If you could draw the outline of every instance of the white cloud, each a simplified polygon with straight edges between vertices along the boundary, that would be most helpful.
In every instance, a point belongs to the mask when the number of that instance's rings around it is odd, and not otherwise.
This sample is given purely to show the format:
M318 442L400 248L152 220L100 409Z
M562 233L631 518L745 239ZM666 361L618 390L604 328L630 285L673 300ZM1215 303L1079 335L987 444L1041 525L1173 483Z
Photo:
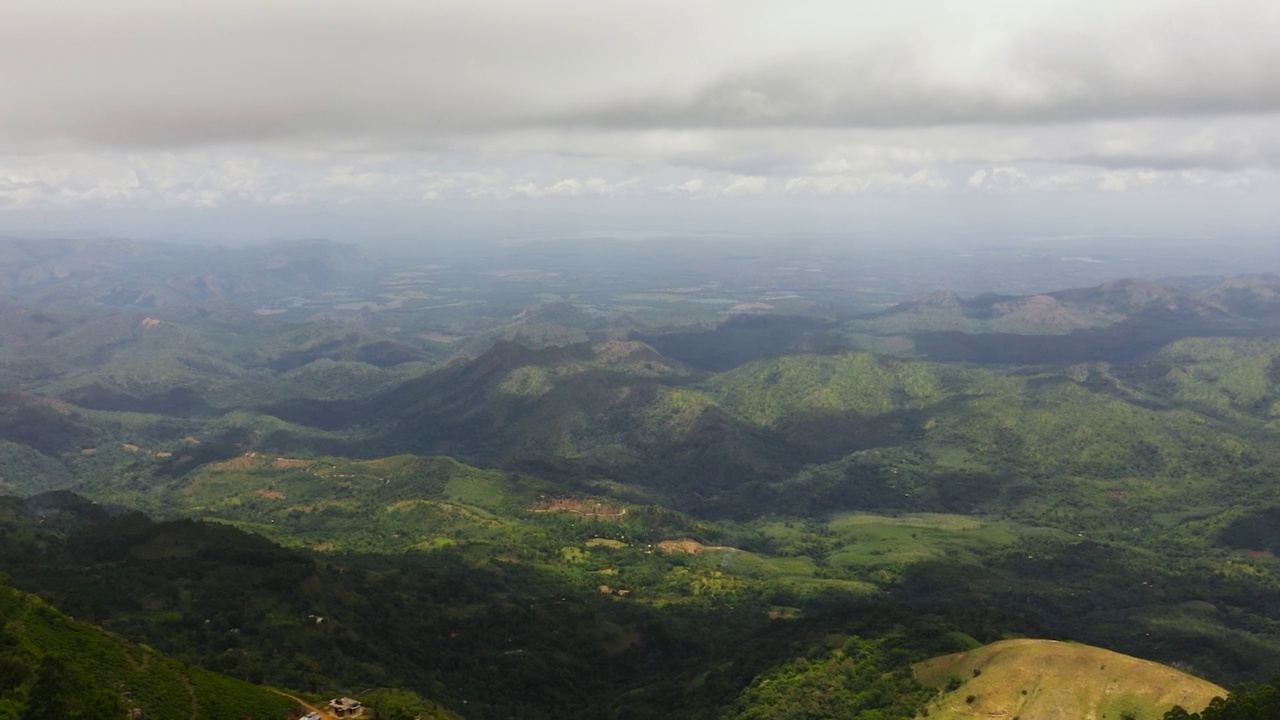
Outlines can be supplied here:
M719 190L719 194L728 197L736 196L757 195L764 193L766 189L767 182L765 178L757 176L744 176L735 178L726 184Z
M697 197L707 195L709 186L708 182L701 178L694 178L685 181L677 185L669 185L663 188L664 192L675 194L680 194L692 197Z
M967 179L967 186L974 191L1001 193L1083 191L1098 191L1106 193L1131 192L1144 189L1174 191L1201 189L1225 190L1253 185L1255 174L1226 173L1203 170L1111 170L1092 168L1064 168L1060 166L1037 166L1025 170L1008 166L978 168Z
M974 172L968 179L968 185L973 188L983 190L1005 191L1019 189L1024 189L1028 187L1030 178L1025 172L1015 167L1005 166L1000 166L987 169L980 169Z
M609 198L823 198L865 194L1108 193L1254 191L1276 184L1280 154L1280 4L1263 0L974 0L970 2L835 0L679 0L407 1L230 0L178 5L162 0L0 1L0 208L274 206L524 200L592 203Z
M878 193L904 195L955 193L1190 191L1196 189L1246 189L1275 180L1270 170L1225 171L1202 168L1114 168L1060 161L978 164L963 156L954 162L920 166L913 163L937 153L898 153L892 145L881 151L865 150L856 162L819 161L808 168L824 172L743 174L711 169L582 159L557 161L555 169L521 164L482 171L463 169L467 161L434 157L365 156L355 163L349 154L304 160L242 151L202 151L194 153L67 154L0 159L0 209L71 209L79 207L196 207L421 204L458 200L499 201L514 199L589 202L605 198L643 198L680 197L703 200L730 198L832 197Z
M782 192L792 195L824 196L869 193L937 192L950 188L952 184L937 168L921 168L899 172L878 172L862 174L834 174L801 176L788 178L781 185Z

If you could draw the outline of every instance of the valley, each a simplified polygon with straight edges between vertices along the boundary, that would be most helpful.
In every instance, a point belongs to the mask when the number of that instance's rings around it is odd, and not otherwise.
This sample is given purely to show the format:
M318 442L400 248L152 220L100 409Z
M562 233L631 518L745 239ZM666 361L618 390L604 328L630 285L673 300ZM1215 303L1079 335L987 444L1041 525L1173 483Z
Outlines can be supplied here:
M979 712L1047 718L1066 705L1104 717L1161 718L1177 704L1197 713L1228 686L1267 682L1280 663L1280 540L1272 526L1280 507L1280 279L1270 275L1118 280L1018 294L911 293L934 276L893 276L880 267L874 288L844 260L774 250L731 260L696 243L678 273L647 268L630 249L613 258L634 272L615 278L591 251L556 255L548 247L503 248L501 266L490 256L381 266L352 247L320 242L193 255L150 245L50 245L7 256L0 313L0 557L12 587L63 613L233 684L259 717L285 717L272 686L315 705L349 695L387 718L871 718L966 717ZM1024 678L1018 668L1096 664L1119 670L1083 690L1079 673ZM119 680L105 675L85 685L123 697ZM34 674L8 685L9 699L29 697ZM198 283L187 277L191 262L208 270Z

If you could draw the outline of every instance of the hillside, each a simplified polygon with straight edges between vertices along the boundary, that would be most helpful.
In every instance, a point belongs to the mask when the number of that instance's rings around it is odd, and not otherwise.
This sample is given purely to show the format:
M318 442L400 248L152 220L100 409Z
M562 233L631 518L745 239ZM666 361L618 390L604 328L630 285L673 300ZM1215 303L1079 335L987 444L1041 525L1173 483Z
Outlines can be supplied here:
M405 552L476 575L497 559L506 574L555 592L590 595L607 585L614 607L643 606L669 613L678 605L716 613L728 605L757 617L799 617L828 612L835 598L904 604L917 612L967 618L962 626L991 640L1010 630L1077 639L1168 662L1182 661L1217 680L1256 679L1280 654L1266 620L1280 603L1267 557L1225 549L1270 542L1266 513L1174 522L1164 517L1146 518L1146 535L1110 530L1102 506L1057 514L1060 522L1092 517L1097 535L1047 527L1014 517L885 511L772 516L737 522L712 521L677 513L643 496L643 489L605 480L564 485L528 475L477 468L443 457L399 456L369 461L291 458L254 453L194 469L178 478L147 480L148 498L171 517L194 517L230 523L295 548L309 548L336 563ZM823 489L854 499L860 467L817 468L795 483L802 498ZM144 500L126 487L98 487L99 497L135 506ZM977 608L992 615L985 619L968 617ZM1068 508L1069 495L1050 508ZM1087 499L1088 485L1073 491ZM1141 502L1153 507L1159 495Z
M147 269L148 252L117 273L93 258L122 247L88 247L79 261L8 278L15 295L0 306L0 491L29 496L0 498L0 561L15 585L65 613L238 681L436 707L474 718L753 718L912 717L931 691L912 680L911 663L1007 637L1064 637L1178 667L1221 683L1261 680L1280 663L1280 532L1280 342L1272 337L1280 287L1268 276L1179 284L1129 280L1029 296L936 292L879 313L855 314L837 302L773 308L717 286L689 284L627 301L642 316L674 318L661 330L603 310L612 295L575 296L566 280L525 268L410 266L349 287L324 246L298 248L244 269L238 288L176 276L176 264ZM1042 704L1146 718L1172 697L1129 690L1127 678L1151 675L1141 667L1092 677L1120 660L965 655L956 710L1034 717ZM115 676L72 670L91 690ZM1021 670L1078 666L1074 672L1024 678ZM255 286L253 277L279 270L292 281ZM1085 651L1048 642L1036 652Z
M270 690L177 662L150 648L127 642L122 638L63 615L36 597L0 586L0 666L3 670L0 717L47 718L122 718L133 712L140 712L139 717L202 720L224 720L228 718L253 718L257 720L283 720L298 714L298 704Z
M1021 639L1001 641L972 650L927 660L914 666L918 680L943 692L928 704L926 716L934 720L965 720L976 717L1017 717L1027 720L1051 720L1077 718L1090 720L1157 719L1175 705L1193 712L1201 711L1213 698L1227 695L1225 689L1164 665L1085 645L1044 640Z

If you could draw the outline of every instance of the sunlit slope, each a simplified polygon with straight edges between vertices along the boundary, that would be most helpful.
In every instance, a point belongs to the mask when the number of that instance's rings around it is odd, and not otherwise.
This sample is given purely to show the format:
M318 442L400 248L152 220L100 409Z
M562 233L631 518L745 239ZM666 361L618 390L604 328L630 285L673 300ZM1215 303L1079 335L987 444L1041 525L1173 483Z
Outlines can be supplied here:
M1065 518L1083 515L1105 517L1149 503L1140 515L1177 510L1190 499L1199 507L1211 507L1222 494L1219 484L1252 475L1278 462L1272 443L1257 442L1261 427L1200 413L1163 398L1164 387L1103 364L1014 372L915 362L857 353L825 356L793 356L750 364L708 380L705 390L728 417L762 436L778 438L792 456L813 463L768 490L777 493L769 505L819 497L816 507L877 508L958 512L980 510L1028 514L1040 523L1096 524L1094 520Z
M1280 413L1280 341L1268 338L1189 338L1169 345L1144 362L1127 371L1125 375L1142 384L1170 404L1190 408L1207 415L1238 421L1266 423L1268 429L1275 430Z
M997 642L970 651L935 658L916 665L916 678L943 691L926 709L930 720L954 720L981 717L1017 717L1023 720L1058 720L1065 718L1088 720L1118 720L1129 717L1141 720L1160 717L1175 704L1197 713L1215 697L1227 695L1223 688L1163 665L1087 645L1044 640L1020 639Z
M824 437L830 450L911 445L932 454L938 467L988 467L1108 478L1217 469L1240 459L1246 445L1229 428L1207 424L1204 418L1184 410L1158 406L1144 389L1119 382L1105 366L1082 366L1031 373L1002 373L855 353L835 356L793 356L749 365L714 378L708 385L712 396L730 416L784 435L793 443L812 444Z
M187 447L161 436L167 432L251 450L305 457L324 455L449 455L471 464L521 471L548 479L613 480L653 491L684 511L746 517L763 511L805 514L835 509L1014 513L1025 520L1084 530L1116 525L1115 515L1133 515L1122 523L1132 529L1157 514L1221 508L1223 498L1248 492L1251 504L1270 504L1274 491L1265 480L1280 463L1280 452L1263 420L1217 409L1190 394L1265 407L1273 384L1269 373L1272 345L1189 340L1143 365L1122 368L1099 364L1017 371L953 366L858 353L791 356L756 362L711 377L693 373L637 342L613 342L536 351L503 342L480 357L451 364L362 399L304 399L213 417L161 423L159 417L116 413L109 417L70 407L68 414L49 416L67 431L43 434L37 452L85 464L81 450L129 443L182 456ZM0 439L25 444L35 410L23 405L8 424L0 422ZM324 361L297 370L340 385L355 365ZM1209 379L1209 360L1223 353L1241 356L1241 370ZM32 456L26 475L37 476L39 456ZM1178 389L1182 372L1194 377L1194 385ZM113 459L93 457L101 467Z
M429 549L437 544L487 537L500 525L494 512L510 513L534 501L537 484L526 478L467 466L446 457L423 458L400 456L369 461L347 461L337 458L306 460L245 455L229 461L208 465L182 479L176 486L175 504L203 517L236 521L246 528L284 542L333 550L388 550Z
M756 362L704 380L650 369L659 359L607 365L592 348L534 352L507 343L478 358L406 384L357 412L367 427L385 427L375 446L378 453L448 454L481 464L552 463L564 472L615 478L679 492L746 491L739 504L759 495L751 481L778 481L806 466L837 461L860 452L901 447L914 465L993 476L1077 478L1112 483L1105 489L1132 493L1131 479L1165 478L1165 487L1258 465L1269 451L1229 418L1206 417L1165 399L1143 379L1128 380L1103 364L1014 372L907 361L861 353L792 356ZM888 506L925 510L969 510L970 500L946 503L893 501ZM304 415L281 411L281 416L303 424L342 414L318 405ZM863 456L857 462L903 473L904 457ZM932 499L927 477L898 491L897 498ZM878 498L853 507L884 507L889 498Z
M1263 340L1187 339L1132 367L1095 364L1019 370L956 366L857 353L796 355L754 362L714 376L692 371L642 343L617 341L533 350L505 341L479 357L433 369L410 363L390 369L324 358L274 376L256 370L208 384L146 385L128 391L144 412L93 410L69 401L16 393L0 397L0 479L16 492L68 486L71 475L107 478L148 472L132 445L154 452L167 478L189 471L208 458L179 462L196 448L226 447L306 458L329 456L449 455L467 463L521 472L552 481L618 481L679 509L707 516L751 517L765 511L805 515L837 510L992 513L1037 524L1093 533L1125 528L1131 537L1148 533L1151 518L1229 511L1228 497L1265 507L1280 499L1272 478L1280 464L1272 415L1280 397L1280 372L1271 369L1280 345ZM213 388L272 379L293 382L290 390L247 394L249 407L234 409L211 403ZM167 331L163 324L140 331L143 343ZM218 368L187 363L179 378ZM322 396L322 387L342 388L340 397ZM175 403L190 413L165 416Z

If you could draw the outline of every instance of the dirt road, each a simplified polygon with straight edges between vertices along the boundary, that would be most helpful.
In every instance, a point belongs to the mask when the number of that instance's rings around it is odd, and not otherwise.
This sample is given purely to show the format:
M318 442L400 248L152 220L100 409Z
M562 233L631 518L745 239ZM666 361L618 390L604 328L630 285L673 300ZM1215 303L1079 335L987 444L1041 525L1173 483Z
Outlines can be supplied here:
M271 690L279 695L290 699L299 704L302 708L308 712L314 712L323 720L339 720L334 716L319 708L312 705L298 697L278 690Z

